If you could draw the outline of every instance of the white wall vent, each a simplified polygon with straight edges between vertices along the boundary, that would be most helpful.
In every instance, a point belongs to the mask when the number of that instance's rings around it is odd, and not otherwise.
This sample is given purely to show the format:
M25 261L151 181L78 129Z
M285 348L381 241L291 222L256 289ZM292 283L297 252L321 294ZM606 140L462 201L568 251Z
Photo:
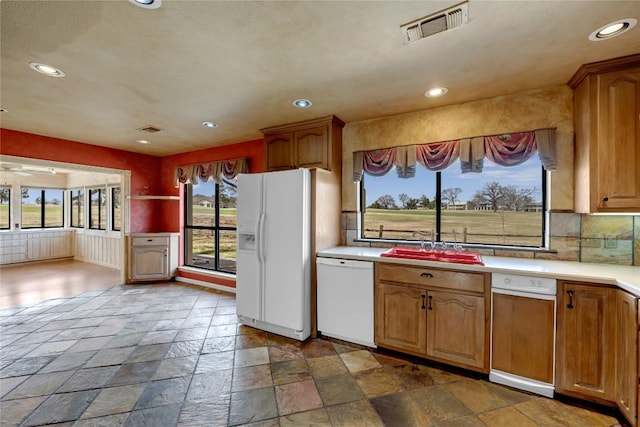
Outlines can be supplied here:
M428 16L410 22L401 26L402 35L406 43L411 43L421 39L438 33L456 28L468 22L468 2L464 2L450 8L440 11Z

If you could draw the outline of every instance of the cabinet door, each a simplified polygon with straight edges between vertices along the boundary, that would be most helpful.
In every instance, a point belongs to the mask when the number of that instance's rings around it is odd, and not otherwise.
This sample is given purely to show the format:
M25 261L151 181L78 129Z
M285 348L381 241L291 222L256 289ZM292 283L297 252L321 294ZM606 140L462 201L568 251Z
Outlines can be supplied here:
M293 142L293 132L287 133L266 135L264 140L265 154L265 167L266 171L273 171L290 169L294 168Z
M132 247L132 280L141 280L168 279L169 275L168 268L167 247L163 246L155 247L141 247Z
M638 119L640 112L640 68L599 75L598 110L599 125L597 150L598 154L598 210L603 211L613 210L618 211L637 212L640 208L640 126Z
M615 289L567 282L561 284L561 296L559 294L557 358L556 362L557 390L582 397L591 397L610 402L614 401L615 377Z
M636 359L637 355L637 324L636 307L637 301L635 297L623 291L618 290L617 307L617 316L618 314L616 333L617 331L618 341L616 346L617 352L616 398L618 406L621 411L634 426L637 406L636 401L638 371Z
M378 283L376 287L375 340L377 345L392 348L417 354L424 354L426 350L426 290L412 288L405 286L392 285L384 283Z
M492 296L492 355L491 368L547 383L554 383L555 317L555 300L550 300L503 294L495 292Z
M311 168L318 167L328 169L328 129L325 125L294 132L295 143L294 154L295 163L297 167Z
M485 362L485 302L483 297L477 296L462 295L448 292L430 291L428 295L427 323L428 327L427 336L427 355L442 360L480 368L484 368Z

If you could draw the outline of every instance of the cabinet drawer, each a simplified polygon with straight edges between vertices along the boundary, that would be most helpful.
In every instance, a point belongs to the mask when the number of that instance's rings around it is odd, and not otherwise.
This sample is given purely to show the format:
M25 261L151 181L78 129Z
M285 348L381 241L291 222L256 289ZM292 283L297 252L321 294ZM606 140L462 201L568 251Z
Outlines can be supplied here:
M150 236L148 237L132 237L132 245L137 247L142 246L169 246L169 236Z
M437 269L426 267L409 267L378 263L378 279L381 281L387 281L423 285L430 287L437 287L451 289L462 290L483 293L485 286L485 279L483 273L476 273L452 271Z

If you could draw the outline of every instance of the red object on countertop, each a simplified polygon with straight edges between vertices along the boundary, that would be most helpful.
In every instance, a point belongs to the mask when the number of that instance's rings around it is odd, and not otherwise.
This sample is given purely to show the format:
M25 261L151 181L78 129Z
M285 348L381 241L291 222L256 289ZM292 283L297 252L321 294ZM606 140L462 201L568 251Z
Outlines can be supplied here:
M420 249L400 247L394 247L384 252L379 256L384 257L399 258L450 263L478 265L484 265L481 255L477 253L462 251L454 251L450 250L440 251Z

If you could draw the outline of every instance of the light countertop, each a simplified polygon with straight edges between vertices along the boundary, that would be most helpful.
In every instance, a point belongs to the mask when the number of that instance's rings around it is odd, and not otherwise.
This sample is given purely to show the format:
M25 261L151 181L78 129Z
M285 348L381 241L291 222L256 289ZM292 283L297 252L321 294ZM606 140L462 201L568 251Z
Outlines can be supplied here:
M538 260L506 257L482 256L485 266L447 263L394 258L381 258L380 254L386 251L386 248L377 248L342 246L321 251L316 255L320 257L385 262L409 265L437 267L468 271L531 275L566 280L615 285L635 295L640 298L640 267L634 266L623 266L608 264L599 264L564 261Z

